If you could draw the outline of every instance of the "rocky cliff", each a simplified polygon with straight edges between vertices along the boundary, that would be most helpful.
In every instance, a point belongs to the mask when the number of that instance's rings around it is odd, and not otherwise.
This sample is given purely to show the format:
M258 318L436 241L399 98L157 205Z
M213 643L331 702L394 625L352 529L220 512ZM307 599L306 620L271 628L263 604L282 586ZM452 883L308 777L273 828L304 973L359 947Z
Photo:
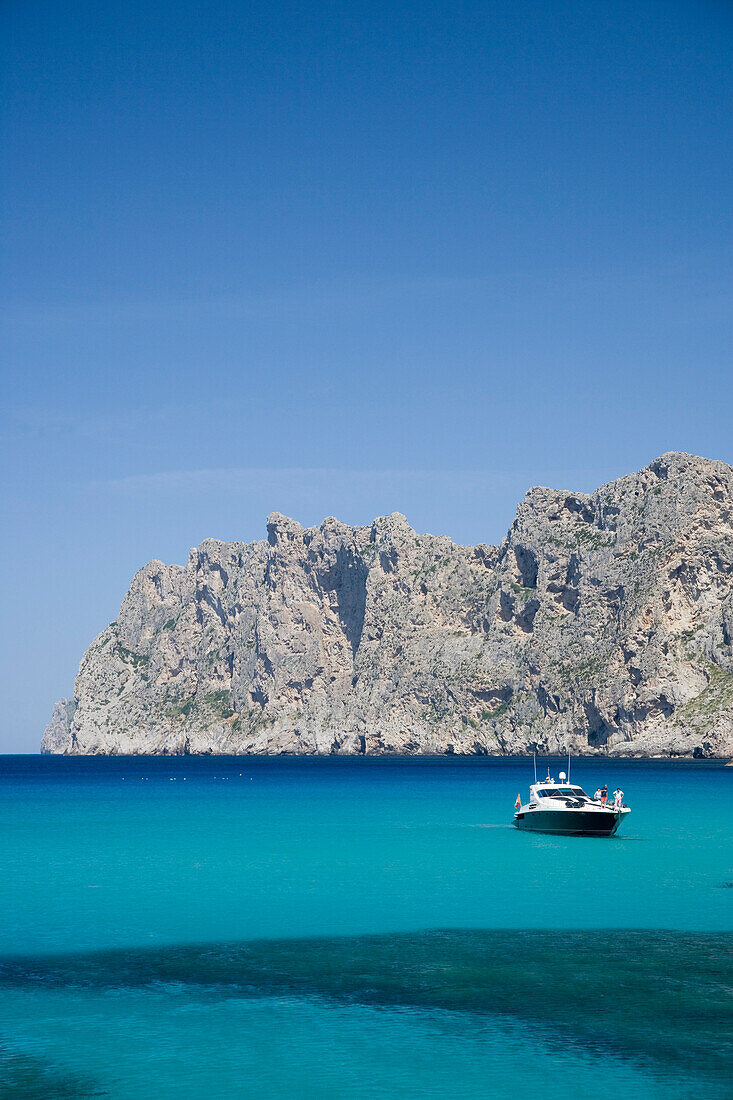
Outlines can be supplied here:
M43 739L43 751L59 753L523 753L529 750L634 755L733 755L733 469L722 463L671 452L641 471L604 486L591 495L540 488L529 490L502 545L459 546L446 537L418 535L400 514L379 518L367 527L349 527L331 518L310 530L277 513L268 518L268 540L247 544L205 540L181 567L152 561L136 574L116 620L98 636L83 657L71 699L57 703Z

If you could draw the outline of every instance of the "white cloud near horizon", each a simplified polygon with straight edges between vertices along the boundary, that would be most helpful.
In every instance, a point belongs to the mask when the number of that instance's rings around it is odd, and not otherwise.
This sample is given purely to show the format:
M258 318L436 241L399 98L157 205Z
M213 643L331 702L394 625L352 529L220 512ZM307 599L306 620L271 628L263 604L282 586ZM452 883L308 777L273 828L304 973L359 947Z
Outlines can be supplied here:
M61 302L7 302L2 305L6 323L22 326L92 323L136 323L153 321L205 319L314 320L345 312L355 313L396 302L480 289L486 280L447 276L372 279L355 277L339 280L322 280L275 289L243 290L224 295L171 298L76 300Z
M337 467L300 467L233 467L189 469L161 471L149 474L136 474L108 479L96 479L84 484L113 490L132 491L162 491L219 486L236 483L243 485L258 484L267 479L302 479L363 481L370 480L440 481L466 481L497 486L513 486L518 480L531 478L532 472L527 468L493 471L483 469L387 468L373 468L353 469ZM573 479L587 485L588 479L602 473L599 468L576 467L544 471L558 475L549 488L582 492L589 491L573 483ZM531 481L526 485L528 490L540 483Z

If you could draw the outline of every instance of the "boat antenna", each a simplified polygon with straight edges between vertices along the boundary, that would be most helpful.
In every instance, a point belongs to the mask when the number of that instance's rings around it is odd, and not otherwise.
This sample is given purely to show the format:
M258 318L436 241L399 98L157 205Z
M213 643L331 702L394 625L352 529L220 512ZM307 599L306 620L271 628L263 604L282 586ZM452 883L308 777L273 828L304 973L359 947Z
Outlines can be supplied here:
M536 757L536 750L533 750L534 775L535 783L537 782L537 778Z
M567 780L569 784L570 782L570 759L571 757L570 748L568 748L568 769Z

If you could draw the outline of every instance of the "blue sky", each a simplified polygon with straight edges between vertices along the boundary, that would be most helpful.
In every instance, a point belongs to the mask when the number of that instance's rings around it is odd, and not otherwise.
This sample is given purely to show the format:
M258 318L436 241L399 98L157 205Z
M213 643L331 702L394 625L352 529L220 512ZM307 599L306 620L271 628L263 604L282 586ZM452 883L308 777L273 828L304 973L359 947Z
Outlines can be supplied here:
M0 644L4 705L0 751L35 751L54 699L70 692L82 650L116 613L133 572L150 557L180 562L202 538L262 538L267 511L281 510L310 525L330 514L358 523L398 509L417 527L467 542L500 540L525 489L536 483L590 490L672 448L733 460L731 348L731 164L733 8L711 0L449 3L268 3L7 0L2 8L2 356L1 419L4 587Z

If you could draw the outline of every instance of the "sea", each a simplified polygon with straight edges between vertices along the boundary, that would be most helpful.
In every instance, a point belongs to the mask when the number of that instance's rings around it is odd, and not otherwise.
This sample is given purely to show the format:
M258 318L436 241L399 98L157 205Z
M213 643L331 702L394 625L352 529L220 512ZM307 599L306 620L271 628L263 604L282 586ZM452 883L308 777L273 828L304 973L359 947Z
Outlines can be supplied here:
M425 1098L530 1100L604 1095L642 1099L733 1097L733 769L709 762L574 760L571 779L592 792L602 783L623 788L631 813L614 839L523 834L512 827L514 801L533 782L532 761L488 758L84 757L0 756L0 1097L4 1098L156 1098ZM549 761L554 777L568 762Z

